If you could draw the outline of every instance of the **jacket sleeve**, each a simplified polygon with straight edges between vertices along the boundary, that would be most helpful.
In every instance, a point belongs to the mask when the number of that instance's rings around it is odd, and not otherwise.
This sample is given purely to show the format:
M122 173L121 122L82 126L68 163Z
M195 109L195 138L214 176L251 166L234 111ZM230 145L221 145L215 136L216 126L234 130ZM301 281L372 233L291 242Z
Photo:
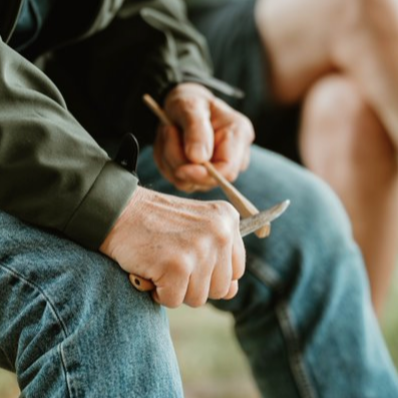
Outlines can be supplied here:
M185 0L117 0L113 2L109 2L108 9L103 9L98 19L86 35L89 36L110 26L128 24L139 27L131 31L125 28L125 34L131 35L127 40L135 43L137 53L144 54L143 67L145 73L142 77L142 91L148 92L157 99L161 101L167 93L174 85L184 82L197 82L217 91L222 92L227 95L242 97L243 93L238 89L234 88L227 84L212 77L212 67L208 49L204 38L193 26L187 18ZM124 40L119 37L117 40ZM144 46L145 51L141 51Z
M184 82L197 82L217 91L221 91L225 94L239 97L244 96L242 92L212 77L212 69L210 56L204 37L191 25L186 16L186 6L184 0L156 0L152 1L141 2L141 8L138 13L147 29L152 31L152 35L156 44L149 54L146 67L146 90L161 101L170 89L176 84ZM118 16L122 18L129 15L129 10L137 1L132 0L126 1Z
M72 45L57 49L53 53L46 70L65 96L73 113L92 134L115 135L132 131L140 140L140 144L153 143L157 120L142 102L142 95L148 93L161 103L169 91L176 85L183 82L196 82L204 85L213 90L221 91L225 94L237 96L241 93L224 83L213 78L211 65L205 40L187 20L185 6L183 0L125 0L119 7L102 10L97 20L83 38ZM88 98L90 103L89 109L82 103L81 98ZM92 109L96 109L96 115L92 114ZM78 82L77 86L69 82Z
M72 239L92 249L98 248L135 190L137 179L112 161L71 114L67 109L62 96L52 82L38 69L4 43L0 43L0 208L25 221L41 227L56 229ZM131 58L136 57L136 50L140 49L142 57L138 84L136 75L131 78L132 95L124 88L128 85L119 70L130 67L124 58L117 59L111 67L117 71L112 75L108 74L102 79L96 78L97 63L87 80L93 79L93 87L100 91L109 86L112 90L119 84L120 91L126 96L108 95L108 101L119 103L113 114L111 107L106 111L115 119L119 119L118 109L123 107L126 114L133 118L133 124L149 132L153 131L154 120L143 116L138 104L143 93L150 93L160 101L174 85L187 81L195 81L216 89L224 85L212 79L210 63L204 40L187 21L183 0L126 0L122 1L103 1L110 7L99 14L104 17L97 26L93 25L90 33L79 41L85 51L84 43L92 41L98 45L93 47L97 55L103 54L105 45L111 53L114 46L124 46L123 37L130 43ZM106 39L109 33L115 32L115 42ZM125 36L135 33L132 39ZM79 64L75 72L79 75ZM78 43L70 47L80 47Z
M48 78L38 69L0 40L0 208L5 211L25 221L41 227L55 229L63 233L70 238L92 249L97 249L132 195L137 184L137 179L132 175L114 163L72 116L68 111L61 95Z

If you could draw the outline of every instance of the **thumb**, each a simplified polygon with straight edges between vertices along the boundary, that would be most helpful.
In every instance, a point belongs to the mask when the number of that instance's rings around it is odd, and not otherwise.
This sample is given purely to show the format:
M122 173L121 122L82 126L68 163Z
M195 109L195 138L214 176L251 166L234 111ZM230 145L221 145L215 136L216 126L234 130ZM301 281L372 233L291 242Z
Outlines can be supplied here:
M211 159L213 153L214 143L214 133L210 118L210 107L208 99L201 99L190 102L189 106L183 107L179 123L183 131L183 138L185 155L192 163L202 163Z

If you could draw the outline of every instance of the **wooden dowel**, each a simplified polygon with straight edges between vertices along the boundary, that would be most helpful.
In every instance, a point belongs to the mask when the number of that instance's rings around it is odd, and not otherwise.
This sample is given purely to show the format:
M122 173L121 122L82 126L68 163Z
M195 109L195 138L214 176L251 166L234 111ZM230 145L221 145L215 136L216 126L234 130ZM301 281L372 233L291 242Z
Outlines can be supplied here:
M228 181L224 178L210 162L204 162L203 165L209 173L218 183L225 194L243 218L245 218L258 213L258 209L245 197ZM168 126L173 125L167 115L150 95L145 94L143 98L144 101L147 105L158 117L162 123ZM256 234L259 238L263 238L269 236L270 232L270 224L259 229Z
M134 274L130 274L129 277L130 283L138 290L143 292L152 291L155 289L155 285L150 281L140 277Z
M206 168L211 176L215 179L223 190L223 191L237 210L242 217L243 218L249 217L258 213L258 209L244 196L231 184L220 174L210 162L202 163ZM268 236L270 230L269 225L256 231L256 235L262 238ZM260 231L263 233L259 236Z

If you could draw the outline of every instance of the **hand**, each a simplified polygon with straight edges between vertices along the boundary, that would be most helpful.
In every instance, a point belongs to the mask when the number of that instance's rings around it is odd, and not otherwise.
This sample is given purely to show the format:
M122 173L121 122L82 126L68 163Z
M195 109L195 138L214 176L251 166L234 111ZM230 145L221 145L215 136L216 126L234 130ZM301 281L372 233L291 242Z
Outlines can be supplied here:
M240 172L248 167L250 156L250 146L254 139L254 131L250 121L246 117L230 108L227 104L213 96L211 92L202 86L192 83L187 83L179 85L170 92L165 101L165 112L177 127L160 126L154 148L155 160L162 174L179 189L188 192L195 190L206 191L218 185L201 163L209 160L227 180L234 181Z
M173 308L185 303L193 307L203 305L209 299L229 299L235 296L238 290L238 279L243 276L245 265L245 251L239 228L239 215L229 203L221 201L206 202L184 199L159 193L138 187L131 200L122 214L101 246L100 251L116 261L126 271L152 281L157 289L152 293L154 300L163 305Z

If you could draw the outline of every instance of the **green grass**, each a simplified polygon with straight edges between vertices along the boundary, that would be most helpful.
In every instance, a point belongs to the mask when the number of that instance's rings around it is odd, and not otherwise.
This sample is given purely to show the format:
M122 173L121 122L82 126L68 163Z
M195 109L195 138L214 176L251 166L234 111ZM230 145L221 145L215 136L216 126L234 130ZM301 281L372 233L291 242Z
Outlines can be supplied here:
M181 370L185 390L186 398L258 398L259 396L254 386L247 363L232 334L232 319L230 315L215 310L209 306L194 310L187 307L169 311L171 330Z
M0 398L14 398L18 397L18 388L15 380L15 376L12 374L8 372L4 371L0 369Z
M398 268L395 274L394 284L391 290L389 299L387 303L382 321L382 327L384 336L387 342L390 353L393 360L397 369L398 369L398 313L397 309L398 297Z
M232 320L229 315L217 311L208 306L200 309L192 309L185 307L169 311L171 330L180 366L186 394L186 398L259 398L253 383L248 366L232 335ZM384 334L393 359L398 368L398 312L395 305L398 301L398 273L397 273L382 323ZM0 398L16 398L18 395L14 375L0 370Z

